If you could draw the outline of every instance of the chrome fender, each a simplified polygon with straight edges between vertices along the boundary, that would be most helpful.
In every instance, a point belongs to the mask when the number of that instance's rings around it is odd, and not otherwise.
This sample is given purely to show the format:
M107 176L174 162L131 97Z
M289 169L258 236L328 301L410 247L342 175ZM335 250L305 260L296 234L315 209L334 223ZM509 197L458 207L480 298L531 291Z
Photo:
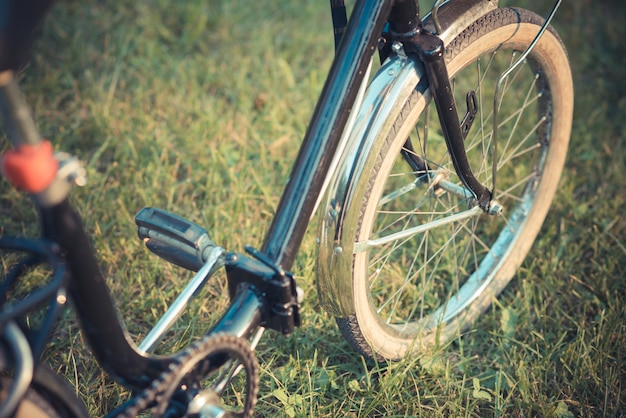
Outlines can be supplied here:
M364 197L353 185L369 174L372 168L367 163L366 155L379 152L382 141L378 141L380 136L388 132L411 95L417 92L417 104L413 110L421 112L431 98L423 66L419 60L401 55L392 57L381 67L367 89L352 128L344 137L338 149L342 150L327 188L325 198L320 206L321 212L318 234L317 285L320 305L334 317L345 317L355 312L352 285L349 273L352 269L354 246L353 238L357 227L358 219L345 217L349 204L360 205ZM445 45L449 44L454 38L478 19L497 7L497 0L452 0L441 6L437 15L441 29L440 35ZM432 18L428 15L424 20L425 28L434 30ZM388 99L396 96L396 100Z

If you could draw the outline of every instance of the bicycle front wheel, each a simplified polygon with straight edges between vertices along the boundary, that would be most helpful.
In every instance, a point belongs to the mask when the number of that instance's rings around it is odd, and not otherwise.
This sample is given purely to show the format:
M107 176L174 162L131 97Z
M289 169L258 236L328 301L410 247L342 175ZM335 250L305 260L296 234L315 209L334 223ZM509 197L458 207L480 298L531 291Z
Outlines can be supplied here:
M509 282L527 254L540 229L556 191L565 160L570 135L573 109L573 84L566 51L554 29L547 31L521 66L505 79L499 91L497 158L492 158L494 94L497 80L533 41L544 20L532 12L516 8L493 10L459 34L446 48L446 61L458 104L465 103L467 92L475 92L478 113L464 144L474 175L484 184L491 188L494 172L497 178L494 198L504 210L500 216L486 214L480 209L455 172L440 129L431 126L429 119L437 119L434 104L426 105L428 93L413 85L411 96L397 103L402 108L381 128L367 131L376 136L374 151L366 156L362 171L352 173L354 191L343 205L345 223L338 235L353 242L349 268L340 268L332 273L351 290L354 312L337 320L341 332L351 344L367 357L394 360L454 337L478 317Z

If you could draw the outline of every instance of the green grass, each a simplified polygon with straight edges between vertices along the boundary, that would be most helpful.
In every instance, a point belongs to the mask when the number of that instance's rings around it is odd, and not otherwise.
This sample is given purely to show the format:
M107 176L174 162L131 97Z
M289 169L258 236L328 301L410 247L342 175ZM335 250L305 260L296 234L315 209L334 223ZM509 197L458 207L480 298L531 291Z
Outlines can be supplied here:
M131 334L143 336L189 276L149 255L136 237L133 216L141 207L150 205L168 209L208 227L215 241L229 249L241 251L246 243L259 246L278 200L332 58L332 31L326 2L158 1L64 2L55 7L41 32L22 84L43 135L86 162L90 182L74 193L74 200L84 217L115 300ZM351 350L338 333L333 319L318 306L315 284L315 227L310 227L293 270L306 295L303 310L303 326L289 339L274 335L263 339L257 350L262 370L258 416L501 416L626 416L626 351L626 219L625 140L626 84L623 80L626 7L615 0L603 4L582 0L564 2L555 23L570 52L576 87L575 119L570 151L560 189L540 237L520 271L496 303L472 329L448 345L395 364L369 364ZM94 415L101 415L126 399L127 394L98 370L69 309L45 354L52 367L65 375ZM0 186L0 234L36 233L35 214L28 201L3 182ZM208 297L223 293L222 283L215 283L179 324L166 346L172 349L203 332L223 307ZM537 0L501 1L505 5L519 4L546 14L550 6Z

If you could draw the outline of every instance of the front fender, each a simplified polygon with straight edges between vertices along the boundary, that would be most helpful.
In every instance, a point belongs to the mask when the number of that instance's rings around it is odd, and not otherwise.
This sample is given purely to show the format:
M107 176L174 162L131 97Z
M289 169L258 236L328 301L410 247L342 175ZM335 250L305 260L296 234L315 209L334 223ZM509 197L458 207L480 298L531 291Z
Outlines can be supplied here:
M325 199L321 207L322 213L318 235L317 283L320 305L334 317L345 317L355 312L352 284L345 273L352 270L354 238L358 220L345 218L349 204L362 204L364 188L353 187L356 183L363 180L372 167L367 167L367 155L379 152L382 141L377 140L381 134L388 131L414 90L420 94L414 110L419 111L428 103L430 96L423 66L417 59L400 55L391 57L380 69L370 84L357 114L353 128L343 139L338 149L343 150L329 185ZM441 6L438 15L442 40L446 46L465 29L485 14L497 7L497 0L452 0ZM434 31L434 24L430 15L424 19L424 28Z

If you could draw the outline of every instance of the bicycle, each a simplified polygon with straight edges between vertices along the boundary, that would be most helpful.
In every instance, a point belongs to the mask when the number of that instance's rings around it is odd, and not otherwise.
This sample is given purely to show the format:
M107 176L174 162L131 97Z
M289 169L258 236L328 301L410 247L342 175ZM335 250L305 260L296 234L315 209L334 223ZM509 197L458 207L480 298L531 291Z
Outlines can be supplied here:
M0 416L87 416L81 402L38 359L51 326L68 297L72 300L85 335L101 367L119 383L135 392L135 396L110 414L114 416L134 416L150 408L155 416L251 416L257 398L259 369L253 349L266 328L288 335L300 324L299 307L302 292L289 271L315 209L322 211L317 267L320 302L335 319L343 336L364 356L384 361L397 360L452 337L473 323L511 279L535 239L555 193L567 151L573 111L573 84L565 48L549 23L560 2L546 20L519 8L500 8L494 0L453 0L438 3L422 21L417 2L362 0L355 5L348 24L343 1L331 2L337 45L336 56L287 185L260 250L246 248L248 255L227 251L213 242L205 229L172 213L146 207L137 214L138 233L150 250L166 260L198 273L137 348L123 329L81 221L67 199L72 183L84 183L80 164L68 154L53 154L51 145L40 138L14 79L15 62L1 62L0 84L3 119L14 149L4 154L3 171L10 182L31 195L42 217L42 239L0 237L6 271L0 293L4 300L0 314L3 405ZM193 296L221 268L226 269L231 306L204 336L176 354L156 356L150 353ZM245 400L238 410L229 412L220 399L227 385L240 370L245 374ZM47 276L47 284L17 300L7 298L18 280L39 280ZM39 329L28 328L22 319L38 305L48 306ZM369 84L369 69L376 48L383 63ZM443 133L428 129L431 101ZM207 376L216 376L208 387L199 385ZM456 103L466 103L460 118ZM23 56L23 48L11 56ZM478 75L464 76L478 69Z

